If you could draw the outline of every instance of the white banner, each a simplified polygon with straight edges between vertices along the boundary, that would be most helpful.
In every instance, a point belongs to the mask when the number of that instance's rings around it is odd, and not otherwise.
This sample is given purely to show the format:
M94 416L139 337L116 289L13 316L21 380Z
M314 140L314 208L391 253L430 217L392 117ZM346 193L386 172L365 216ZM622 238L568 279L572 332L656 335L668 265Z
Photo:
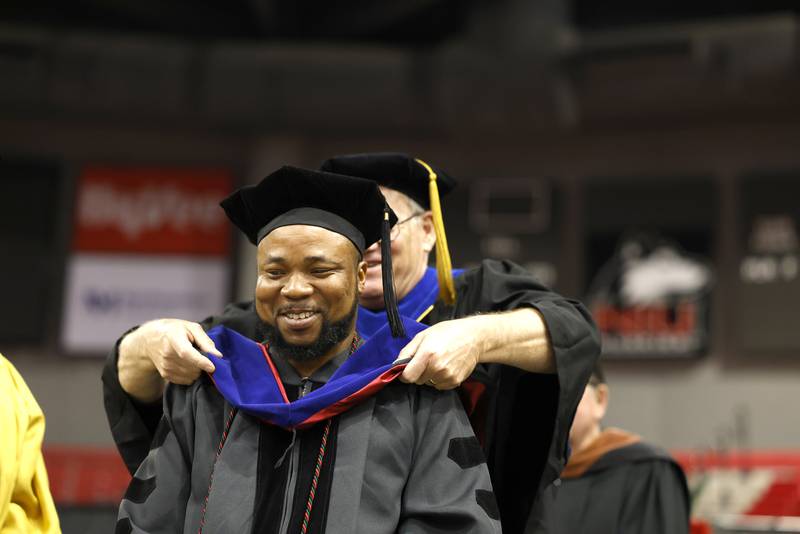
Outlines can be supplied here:
M109 351L118 337L131 327L155 318L170 317L198 321L212 314L221 312L227 301L229 278L228 260L223 257L217 258L95 254L84 253L72 257L68 264L62 345L70 353L96 353Z

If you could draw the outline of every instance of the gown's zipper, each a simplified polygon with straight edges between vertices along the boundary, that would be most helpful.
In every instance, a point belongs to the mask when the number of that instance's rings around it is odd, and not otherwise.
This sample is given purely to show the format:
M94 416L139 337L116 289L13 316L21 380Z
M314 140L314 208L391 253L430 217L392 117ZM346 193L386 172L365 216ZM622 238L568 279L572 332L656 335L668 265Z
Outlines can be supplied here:
M279 533L284 534L288 534L289 526L293 505L299 469L299 457L301 448L298 437L294 429L290 447L292 448L289 456L288 477L286 486L281 519ZM299 388L298 400L310 392L311 386L311 381L304 377Z

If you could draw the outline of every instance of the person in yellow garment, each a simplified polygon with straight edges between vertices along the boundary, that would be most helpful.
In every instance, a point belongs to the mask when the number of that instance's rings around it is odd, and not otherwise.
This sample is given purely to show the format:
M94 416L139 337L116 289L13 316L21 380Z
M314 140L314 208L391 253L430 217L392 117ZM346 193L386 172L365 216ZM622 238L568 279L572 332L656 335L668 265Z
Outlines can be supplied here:
M21 376L10 362L0 353L0 534L56 534L61 532L57 513L50 492L47 475L41 449L45 428L45 421L43 413Z

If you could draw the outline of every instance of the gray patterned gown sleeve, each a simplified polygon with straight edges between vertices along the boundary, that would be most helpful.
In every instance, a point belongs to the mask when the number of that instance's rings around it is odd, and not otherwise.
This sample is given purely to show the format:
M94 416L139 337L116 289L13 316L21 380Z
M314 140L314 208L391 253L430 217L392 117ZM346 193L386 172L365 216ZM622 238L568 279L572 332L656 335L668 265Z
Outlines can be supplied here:
M483 454L455 391L439 392L431 388L394 383L384 389L373 399L356 407L341 424L326 532L355 534L414 533L500 533L501 528L488 471Z
M487 468L484 454L458 398L454 391L440 393L430 388L419 388L419 404L414 408L416 427L414 434L414 454L402 501L402 517L398 531L405 533L435 533L439 532L478 533L492 533L501 531L498 511Z
M194 425L192 396L171 394L177 388L169 387L165 396L165 412L154 439L153 448L136 471L120 507L116 533L173 533L182 531L190 489L190 480L193 449L191 442L194 435Z
M164 415L155 434L150 452L137 470L121 503L118 518L116 534L139 533L176 533L192 527L195 533L199 521L214 458L214 453L196 455L196 451L215 451L224 423L224 405L215 391L208 386L208 379L202 379L189 386L179 386L171 384L166 388L164 398Z

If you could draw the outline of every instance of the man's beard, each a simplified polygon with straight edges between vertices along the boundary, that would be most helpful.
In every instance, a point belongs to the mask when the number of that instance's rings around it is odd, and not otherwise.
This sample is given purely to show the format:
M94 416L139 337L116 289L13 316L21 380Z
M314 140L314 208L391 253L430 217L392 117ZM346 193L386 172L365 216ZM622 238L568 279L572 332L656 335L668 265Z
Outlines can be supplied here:
M270 354L279 356L285 359L303 363L313 361L322 357L331 349L350 335L357 310L357 300L354 299L352 307L344 318L332 323L324 318L318 339L307 345L294 345L287 342L276 326L260 321L257 327L256 332L260 339L265 341L269 347Z

